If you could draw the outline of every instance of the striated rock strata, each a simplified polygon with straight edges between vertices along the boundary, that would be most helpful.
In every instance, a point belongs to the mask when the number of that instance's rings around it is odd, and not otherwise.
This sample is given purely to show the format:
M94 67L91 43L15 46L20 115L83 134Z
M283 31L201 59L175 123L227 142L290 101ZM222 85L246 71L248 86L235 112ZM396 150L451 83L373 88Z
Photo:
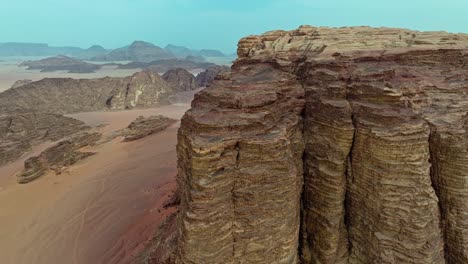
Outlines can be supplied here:
M83 152L79 149L93 145L101 138L101 134L95 132L93 133L84 133L76 135L66 140L60 142L42 152L39 156L32 157L26 160L24 164L24 169L22 173L18 175L17 181L22 184L30 182L42 176L48 172L48 170L53 170L59 175L64 167L72 165L81 160L94 154L93 152Z
M130 123L128 127L123 131L124 141L131 141L139 139L158 132L162 131L178 120L159 115L155 115L157 116L153 116L147 117L139 116L137 119Z
M303 26L294 31L275 31L242 39L238 46L239 59L234 64L230 77L219 78L213 85L197 94L189 111L183 117L178 137L178 177L181 199L177 221L177 245L174 253L175 263L415 263L468 263L468 135L467 128L468 97L468 35L439 32L420 32L401 29L360 27L346 28L322 28Z

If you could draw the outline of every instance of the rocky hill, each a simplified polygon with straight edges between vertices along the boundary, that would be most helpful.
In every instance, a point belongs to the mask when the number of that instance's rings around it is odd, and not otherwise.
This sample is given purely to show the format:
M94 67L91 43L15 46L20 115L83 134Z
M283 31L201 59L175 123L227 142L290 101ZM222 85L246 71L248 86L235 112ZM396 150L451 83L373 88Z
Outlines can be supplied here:
M158 74L148 71L144 71L125 78L113 78L109 77L97 79L48 78L38 81L29 83L14 89L10 89L0 94L0 111L11 109L29 109L35 111L58 113L70 113L90 111L113 110L119 110L135 108L141 108L160 105L168 103L168 97L174 93L172 86L162 79Z
M158 60L171 59L175 57L171 52L163 49L153 44L147 42L139 41L135 41L129 46L113 50L106 55L98 56L91 59L97 61L124 61L145 62L149 62Z
M104 56L108 54L110 52L103 47L99 45L94 45L90 47L75 55L77 56L74 57L85 60L89 60L95 57Z
M101 66L99 65L88 63L81 60L62 55L57 56L34 61L25 61L18 66L26 66L28 70L41 70L41 72L63 71L67 71L70 73L91 73L101 68Z
M14 57L19 56L53 56L62 54L71 55L75 55L80 53L83 51L81 48L73 47L52 47L47 44L39 43L20 43L10 42L8 43L0 43L0 57L6 56L10 56Z
M360 27L344 28L322 28L304 26L292 31L271 31L259 36L248 36L238 43L238 56L229 78L219 79L210 87L197 94L190 110L183 117L178 139L178 180L181 198L175 235L157 235L167 241L155 243L164 251L173 245L172 255L167 252L153 252L159 263L338 263L468 263L468 184L468 96L466 92L468 79L468 35L439 32L421 32L401 29Z

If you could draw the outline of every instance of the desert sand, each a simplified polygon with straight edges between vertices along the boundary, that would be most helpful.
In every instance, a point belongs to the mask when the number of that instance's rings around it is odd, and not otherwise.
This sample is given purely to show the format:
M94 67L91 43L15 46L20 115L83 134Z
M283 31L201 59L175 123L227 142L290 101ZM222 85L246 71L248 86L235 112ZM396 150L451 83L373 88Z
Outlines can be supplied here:
M72 166L67 172L60 175L50 173L29 184L20 185L15 182L15 175L22 167L21 161L0 168L0 258L4 264L43 264L66 263L74 264L105 263L130 263L141 251L147 241L151 239L162 219L174 209L163 209L163 205L175 190L177 129L180 123L176 123L164 131L133 142L123 143L119 137L102 145L92 148L97 154ZM102 132L107 135L126 126L139 115L145 116L159 114L179 119L189 106L188 104L179 104L152 109L124 111L120 112L96 112L71 115L92 125L109 124L101 128ZM39 152L44 145L35 148L34 152Z

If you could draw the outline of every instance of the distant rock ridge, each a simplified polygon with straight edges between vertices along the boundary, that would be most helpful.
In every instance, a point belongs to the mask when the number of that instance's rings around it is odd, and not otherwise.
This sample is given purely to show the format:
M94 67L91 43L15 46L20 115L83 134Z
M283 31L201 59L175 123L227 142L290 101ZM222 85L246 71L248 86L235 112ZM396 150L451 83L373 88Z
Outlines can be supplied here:
M101 68L101 66L99 65L88 63L81 60L62 55L58 55L60 56L51 57L35 61L25 61L18 66L26 66L28 70L41 70L41 72L64 71L71 73L91 73Z
M389 263L437 264L450 263L468 263L468 151L468 96L466 92L468 76L468 35L439 32L421 32L402 29L359 27L333 28L302 26L294 31L274 31L241 39L238 45L238 57L230 73L196 95L191 108L182 119L178 137L178 180L181 200L177 220L165 225L170 229L159 233L152 259L157 263L280 263L284 264Z
M98 56L91 59L97 61L124 61L145 62L149 62L157 60L171 59L176 57L169 51L163 49L151 43L140 41L135 41L129 46L113 50L106 55Z
M199 61L191 59L167 59L165 60L159 60L148 62L133 62L121 65L117 68L122 69L136 69L138 68L150 70L154 72L163 73L171 69L178 68L182 68L189 71L199 69L206 69L213 66L216 66L216 64L208 62L203 61Z
M170 84L163 80L158 74L148 71L142 71L128 77L120 78L114 78L108 77L96 79L47 78L39 81L29 83L14 89L10 89L0 93L0 110L17 109L27 109L35 111L58 113L62 114L91 111L114 110L122 110L127 109L152 107L169 103L168 98L174 93L173 88Z

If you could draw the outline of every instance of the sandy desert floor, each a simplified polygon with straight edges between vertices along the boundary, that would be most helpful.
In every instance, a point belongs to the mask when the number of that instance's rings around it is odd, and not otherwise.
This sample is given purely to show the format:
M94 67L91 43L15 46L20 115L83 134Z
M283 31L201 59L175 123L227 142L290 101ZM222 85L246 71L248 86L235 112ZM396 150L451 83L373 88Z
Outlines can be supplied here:
M163 218L174 209L163 209L163 205L175 190L176 160L177 123L164 131L133 142L122 143L119 138L93 148L98 153L72 166L68 172L58 175L51 173L25 185L20 185L15 182L15 173L22 169L22 160L0 168L0 264L46 264L65 263L70 264L131 263L154 233ZM146 116L156 114L160 114L179 119L190 106L186 104L177 104L153 109L110 112L81 113L72 116L93 125L109 124L101 129L103 133L108 134L115 130L124 128L139 115ZM35 148L36 153L47 146L43 145Z

